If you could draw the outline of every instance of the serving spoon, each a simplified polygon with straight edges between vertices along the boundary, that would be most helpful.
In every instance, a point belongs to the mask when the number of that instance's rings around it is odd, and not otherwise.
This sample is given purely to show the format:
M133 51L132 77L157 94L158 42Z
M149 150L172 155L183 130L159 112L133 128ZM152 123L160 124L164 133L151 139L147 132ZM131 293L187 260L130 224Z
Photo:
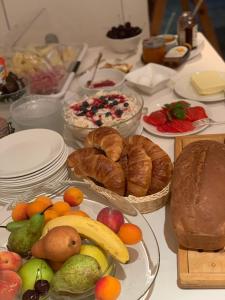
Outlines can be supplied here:
M91 79L87 81L87 87L88 87L90 88L93 82L96 75L97 69L101 60L102 56L102 53L99 53L99 55L97 59L93 73Z

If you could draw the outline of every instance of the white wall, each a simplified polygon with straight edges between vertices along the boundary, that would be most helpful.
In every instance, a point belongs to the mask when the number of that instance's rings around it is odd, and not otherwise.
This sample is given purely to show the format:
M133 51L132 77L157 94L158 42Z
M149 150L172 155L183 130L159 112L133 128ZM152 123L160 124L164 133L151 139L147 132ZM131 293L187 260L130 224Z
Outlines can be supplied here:
M15 26L17 24L29 23L32 18L40 12L41 8L47 8L36 21L28 32L24 36L21 41L24 45L29 41L38 42L42 42L46 33L53 32L57 33L61 42L88 42L89 45L104 45L106 32L112 25L118 25L122 22L121 11L121 0L37 0L4 0L6 7L8 16L11 26ZM123 0L123 4L125 13L125 19L131 21L132 24L144 28L144 36L149 36L149 29L147 5L147 0ZM2 35L2 25L1 27L0 32ZM17 35L19 35L19 30L17 30Z

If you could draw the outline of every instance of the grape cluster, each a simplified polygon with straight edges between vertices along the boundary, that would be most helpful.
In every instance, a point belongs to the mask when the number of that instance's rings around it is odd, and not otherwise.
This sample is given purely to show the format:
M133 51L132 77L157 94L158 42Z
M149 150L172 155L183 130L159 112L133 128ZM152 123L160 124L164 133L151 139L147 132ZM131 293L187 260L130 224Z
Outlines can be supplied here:
M133 37L141 33L142 31L142 29L140 27L136 26L132 26L130 22L126 22L124 25L120 25L117 27L113 26L107 33L107 37L114 39L123 39Z
M35 283L34 290L32 290L30 289L25 292L22 297L22 300L39 300L41 296L43 296L47 294L49 290L50 286L48 281L46 280L37 280Z

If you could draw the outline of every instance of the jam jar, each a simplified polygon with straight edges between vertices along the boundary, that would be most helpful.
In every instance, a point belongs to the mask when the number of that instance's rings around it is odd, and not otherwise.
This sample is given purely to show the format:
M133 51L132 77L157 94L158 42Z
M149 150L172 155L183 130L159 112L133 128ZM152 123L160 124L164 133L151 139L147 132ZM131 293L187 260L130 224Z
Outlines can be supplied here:
M163 37L152 37L148 39L145 39L143 42L143 50L142 59L145 64L149 63L153 63L162 64L166 52L165 41Z
M178 44L181 45L187 45L187 43L190 47L192 49L197 47L197 25L195 22L195 20L192 14L192 12L188 11L184 11L180 17L179 16L177 26Z

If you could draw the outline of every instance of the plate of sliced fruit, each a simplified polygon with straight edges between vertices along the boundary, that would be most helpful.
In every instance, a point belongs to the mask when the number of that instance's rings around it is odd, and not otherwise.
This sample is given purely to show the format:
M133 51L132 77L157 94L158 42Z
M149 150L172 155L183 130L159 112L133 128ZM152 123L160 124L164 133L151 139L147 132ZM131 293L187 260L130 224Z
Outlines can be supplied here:
M195 134L206 129L210 125L196 126L194 122L198 120L203 119L210 117L210 113L208 107L201 103L193 101L189 101L185 99L176 100L166 97L159 100L152 102L148 108L148 115L143 116L142 122L144 129L150 133L158 136L167 137L172 137L188 135Z
M129 300L141 299L152 285L157 275L159 267L159 250L157 241L151 228L140 212L135 216L129 216L112 207L107 206L104 199L97 195L90 198L79 189L75 187L68 187L60 197L52 198L45 196L39 196L29 203L19 202L13 207L11 215L8 219L1 223L0 247L0 299L12 300L16 299L27 300L62 299L66 300L95 299L107 300L110 293L110 299Z

